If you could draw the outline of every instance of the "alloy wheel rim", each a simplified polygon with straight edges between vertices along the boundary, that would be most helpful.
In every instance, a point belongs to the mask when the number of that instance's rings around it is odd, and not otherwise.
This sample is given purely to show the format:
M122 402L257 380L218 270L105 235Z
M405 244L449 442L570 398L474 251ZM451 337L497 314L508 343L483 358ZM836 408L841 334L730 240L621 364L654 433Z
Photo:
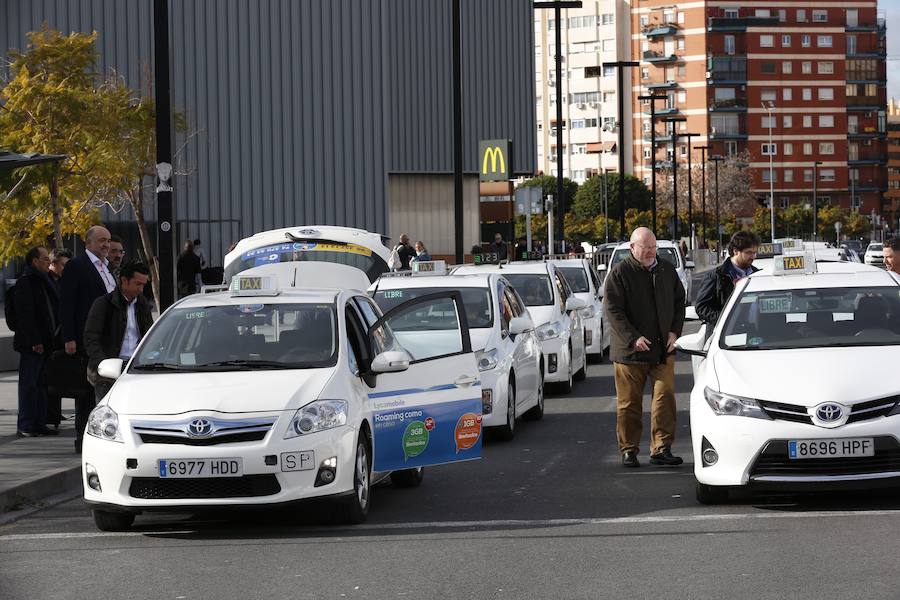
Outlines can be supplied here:
M356 472L358 483L358 487L357 494L359 502L361 508L365 508L368 501L369 486L368 485L368 465L366 449L361 442L358 446L356 461Z

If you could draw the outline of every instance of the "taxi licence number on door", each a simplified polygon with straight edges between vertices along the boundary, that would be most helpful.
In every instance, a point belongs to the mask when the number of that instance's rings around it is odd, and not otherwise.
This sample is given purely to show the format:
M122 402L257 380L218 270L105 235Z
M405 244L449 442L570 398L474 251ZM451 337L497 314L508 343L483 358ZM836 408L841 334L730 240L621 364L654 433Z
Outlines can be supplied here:
M788 441L788 454L790 459L838 458L851 457L869 457L874 456L874 438L848 438L846 439L824 439L792 440Z
M215 459L159 459L158 464L158 473L160 478L206 478L243 476L242 458L217 458Z

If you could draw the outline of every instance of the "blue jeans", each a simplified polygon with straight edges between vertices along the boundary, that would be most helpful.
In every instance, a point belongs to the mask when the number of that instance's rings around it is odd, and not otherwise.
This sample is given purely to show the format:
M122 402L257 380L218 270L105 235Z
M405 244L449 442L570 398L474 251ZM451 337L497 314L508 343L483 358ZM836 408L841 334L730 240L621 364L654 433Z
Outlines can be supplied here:
M29 351L20 354L18 389L18 413L17 430L27 432L36 432L45 428L47 412L47 391L45 377L45 356Z

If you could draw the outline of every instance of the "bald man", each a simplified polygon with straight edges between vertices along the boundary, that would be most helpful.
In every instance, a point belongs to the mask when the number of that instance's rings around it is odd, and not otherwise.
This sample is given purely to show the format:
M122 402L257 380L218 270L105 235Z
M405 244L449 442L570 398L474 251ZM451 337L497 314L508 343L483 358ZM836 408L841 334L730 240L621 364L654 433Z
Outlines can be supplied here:
M605 281L604 310L611 327L610 357L614 363L617 398L617 440L624 467L640 467L637 456L643 427L642 396L647 377L653 382L651 410L651 465L680 465L684 461L670 452L675 433L674 342L681 335L685 313L685 293L673 264L657 258L657 241L652 231L641 226L633 232L630 239L630 255L611 269Z
M86 357L83 341L83 335L88 313L95 299L112 291L116 288L115 280L110 268L108 257L111 236L109 231L101 225L96 225L89 228L84 237L85 252L68 261L60 281L60 320L65 351L69 355L79 354ZM94 393L87 381L87 375L85 370L84 389L79 391L75 398L76 410L76 451L80 453L83 436L89 413L95 406Z

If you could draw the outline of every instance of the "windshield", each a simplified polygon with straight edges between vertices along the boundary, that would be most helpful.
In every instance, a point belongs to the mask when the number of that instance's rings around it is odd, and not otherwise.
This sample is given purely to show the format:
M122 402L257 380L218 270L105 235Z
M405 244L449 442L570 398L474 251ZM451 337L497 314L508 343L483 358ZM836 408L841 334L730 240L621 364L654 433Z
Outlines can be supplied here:
M273 263L298 261L317 261L348 265L362 270L372 282L389 270L385 261L367 247L342 242L315 240L302 240L275 244L265 245L245 252L236 260L225 267L225 283L229 283L234 275L250 268Z
M526 306L542 306L555 304L549 276L537 273L533 274L521 273L517 274L504 272L504 277L509 281L519 294Z
M753 350L846 346L900 345L900 291L892 287L853 287L757 292L743 292L727 317L720 343L721 348L735 350Z
M670 263L677 268L679 267L679 262L677 256L677 250L669 247L662 248L657 248L657 257ZM631 255L630 249L626 248L615 251L609 265L610 269L616 264Z
M333 304L257 304L249 303L240 305L177 308L165 314L143 343L131 366L131 370L141 372L172 370L190 371L288 368L297 369L333 366L337 361L336 312Z
M590 288L585 270L581 267L560 267L558 269L563 275L574 293L590 292Z
M879 251L883 250L883 245L874 243L868 246L868 250L873 251Z
M458 289L462 296L469 328L489 328L493 326L493 312L491 308L490 294L488 288L475 288L467 287ZM407 289L379 290L374 293L374 299L384 313L406 301L434 293L446 292L450 288L409 288Z

